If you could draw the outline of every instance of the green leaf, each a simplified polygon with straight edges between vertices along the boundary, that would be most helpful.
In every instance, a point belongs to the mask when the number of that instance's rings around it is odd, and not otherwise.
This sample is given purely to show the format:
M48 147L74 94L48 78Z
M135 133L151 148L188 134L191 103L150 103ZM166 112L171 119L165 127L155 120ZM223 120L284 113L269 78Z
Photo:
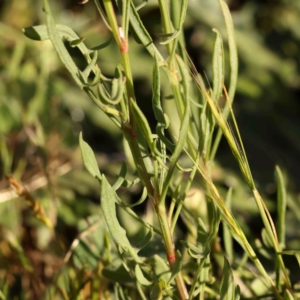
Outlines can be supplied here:
M296 300L296 299L288 289L286 289L284 293L283 300Z
M206 247L209 248L211 243L217 234L219 229L219 226L221 218L220 210L218 208L215 202L211 201L208 201L207 206L208 214L210 222L209 221L210 232L209 230L209 235L206 242Z
M177 143L171 157L170 158L170 162L169 169L166 176L161 195L160 203L161 201L162 205L165 201L167 193L176 164L184 147L187 136L189 124L190 108L190 102L188 97L186 97L185 105L183 115L182 121L180 125L179 137L178 138ZM182 83L185 95L189 95L189 81L188 83L189 76L189 72L186 68L185 63L177 56L177 60L182 79Z
M222 37L221 36L217 29L213 29L213 30L216 34L216 38L214 47L213 58L213 99L214 101L218 101L222 93L224 81L224 53Z
M97 62L98 54L98 52L96 51L93 52L93 57L91 62L90 62L82 73L82 76L87 83L87 79L90 74L94 69Z
M188 5L188 0L183 0L181 4L182 4L180 10L179 22L178 31L181 31L182 29L183 24L186 18L186 13Z
M178 37L180 33L178 30L176 30L171 34L165 34L160 36L168 36L167 40L166 40L162 42L160 42L161 45L165 45L168 44Z
M77 67L72 58L66 49L63 42L61 37L58 32L56 28L56 25L52 17L52 16L49 4L47 0L44 0L43 2L45 14L46 14L47 31L50 39L60 59L72 76L77 84L83 89L83 85L79 77L80 71ZM83 43L78 44L82 46Z
M234 27L231 15L228 6L224 0L219 0L219 1L221 8L225 21L228 39L230 64L231 73L230 74L230 83L228 93L230 101L232 102L234 97L236 88L238 73L238 57L237 53L236 40L235 36Z
M149 286L153 284L147 279L145 277L139 265L137 264L136 263L135 269L135 273L137 280L140 284L144 286Z
M233 23L230 12L229 8L224 0L219 0L222 12L224 17L228 39L229 48L230 70L231 68L230 77L230 82L229 86L228 95L230 101L232 104L234 97L236 88L238 73L238 59L235 34ZM222 134L222 130L220 127L219 129L213 145L211 153L211 159L213 159L217 151L220 141ZM225 119L227 118L230 110L228 105L226 105L223 112L224 118Z
M164 259L160 256L156 254L155 253L154 257L150 258L150 263L153 267L154 273L156 278L159 280L159 279L163 279L165 283L169 281L170 275L170 269L166 263L166 260ZM165 285L166 287L166 284Z
M201 218L198 218L197 227L197 244L200 245L206 245L208 236L208 233L206 227Z
M137 202L133 203L134 204L126 205L126 206L131 208L135 206L139 205L144 202L147 198L147 190L145 186L143 189L143 192L140 198Z
M127 172L127 167L125 162L123 161L122 160L122 164L120 172L115 183L114 183L112 187L114 191L117 191L119 187L121 187L123 183L125 180L125 179Z
M102 273L102 275L109 279L109 280L120 283L129 283L127 282L133 283L133 279L125 268L120 258L118 258L104 268L101 273Z
M143 249L152 239L153 235L153 228L151 227L148 232L144 239L143 240L138 246L140 250L139 251Z
M161 103L161 91L160 93L161 85L161 79L159 67L159 61L156 55L154 57L154 63L152 76L153 80L152 87L152 106L155 117L158 122L158 124L156 127L156 132L162 143L164 143L168 149L172 152L173 152L175 148L174 144L172 144L172 142L168 140L164 134L164 129L168 128L170 122L167 116L163 111L163 109Z
M188 250L189 255L197 259L205 257L208 254L202 251L204 250L192 244L185 241L180 241L182 245L186 247Z
M270 254L270 250L272 249L267 249L262 242L258 239L255 240L255 245L257 249L257 250L261 255L270 260L274 259L272 258L274 257Z
M120 226L119 222L116 215L116 210L115 203L118 202L116 193L110 185L104 175L102 175L101 188L101 206L104 217L108 228L111 235L118 246L122 248L126 252L128 252L137 263L142 263L136 252L131 245L126 235L126 232L124 228Z
M237 285L235 291L235 300L239 300L240 298L240 292L241 294L240 289L239 285Z
M154 61L152 77L153 82L152 83L152 106L153 110L156 120L160 123L165 124L165 120L163 110L161 104L161 91L160 93L161 87L161 79L159 67L159 61L156 55L154 57Z
M275 168L275 175L277 183L277 206L278 220L277 224L278 238L279 242L283 248L285 245L285 224L286 204L287 204L286 189L284 180L283 175L278 165Z
M263 227L261 234L263 243L267 248L272 249L273 247L272 239L270 238L266 229L264 228Z
M222 279L220 289L220 300L235 300L235 290L233 274L229 263L225 256L224 258L223 276Z
M163 299L164 290L165 290L167 286L165 281L162 277L154 286L152 290L151 289L150 298L152 300Z
M164 59L158 50L155 46L152 39L150 35L147 31L142 22L132 1L131 2L129 13L130 25L132 26L133 32L133 36L136 36L139 40L145 47L149 53L153 56L155 55L157 56L159 61L164 61Z
M233 261L234 252L233 249L233 239L227 224L223 224L223 232L224 246L226 254L230 263ZM227 193L225 203L228 210L231 210L232 194L232 188L229 188L228 192Z
M212 135L215 123L215 120L213 115L209 107L206 102L205 102L202 109L200 117L201 125L201 136L199 144L199 150L201 154L202 154L204 158L207 154L208 147L209 141Z
M60 36L62 40L65 40L69 42L71 47L77 47L86 58L89 58L89 54L95 50L99 50L104 48L108 46L111 42L113 38L111 36L108 41L104 42L97 46L93 47L89 49L83 42L84 38L79 37L77 33L71 28L65 25L57 24L56 23L55 27ZM43 41L50 39L46 25L40 25L24 28L22 30L25 36L33 40Z
M109 93L107 86L102 83L101 82L98 86L98 90L99 96L102 101L113 105L117 105L121 100L122 99L125 86L125 77L124 79L119 65L118 67L117 65L116 72L116 77L112 80L110 89Z
M101 180L101 174L99 170L97 162L93 151L89 145L83 140L82 136L82 132L80 132L79 137L79 143L83 162L85 166L88 171L92 176Z
M154 145L153 140L153 136L147 119L141 110L136 103L132 99L131 103L133 110L134 115L138 126L141 130L147 142L147 144L153 154L155 153Z

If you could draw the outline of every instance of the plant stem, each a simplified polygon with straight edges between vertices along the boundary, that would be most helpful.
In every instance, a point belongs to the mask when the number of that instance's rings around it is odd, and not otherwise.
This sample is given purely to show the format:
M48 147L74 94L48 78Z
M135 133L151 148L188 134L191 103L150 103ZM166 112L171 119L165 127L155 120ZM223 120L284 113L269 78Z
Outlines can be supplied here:
M115 39L120 49L123 66L126 78L126 86L128 103L129 113L129 120L123 124L123 130L125 137L129 144L136 168L142 183L146 187L148 195L156 211L159 221L167 255L168 260L171 270L173 269L176 263L176 254L170 227L167 216L166 210L164 205L159 205L160 202L156 191L151 180L143 159L137 137L136 126L131 107L131 99L135 100L134 88L128 52L128 42L121 28L118 27L116 18L111 0L104 0L104 5L112 30ZM188 299L188 294L181 272L179 272L175 279L176 286L181 300L185 300ZM170 32L172 28L170 22L165 22L164 28L169 32ZM167 10L166 2L160 1L161 5ZM171 45L169 45L171 52Z
M176 255L175 248L167 216L165 206L159 204L154 207L155 208L158 218L162 232L163 237L165 244L166 251L167 257L171 270L173 269L176 263ZM175 278L175 281L178 292L180 296L180 299L185 300L189 298L187 290L181 273L180 271Z

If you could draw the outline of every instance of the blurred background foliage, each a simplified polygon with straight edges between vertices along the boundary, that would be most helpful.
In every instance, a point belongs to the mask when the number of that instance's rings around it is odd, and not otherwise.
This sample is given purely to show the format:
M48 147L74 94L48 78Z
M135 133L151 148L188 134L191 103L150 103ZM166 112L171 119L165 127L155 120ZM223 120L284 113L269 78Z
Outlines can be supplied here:
M38 299L44 293L46 286L50 286L65 299L75 299L72 295L91 293L83 282L95 283L95 269L99 273L110 257L105 226L99 215L99 191L96 183L82 167L81 157L78 148L78 134L82 129L85 139L96 152L100 169L108 176L113 176L119 171L121 162L124 158L121 134L74 83L60 62L50 42L35 42L23 36L21 28L44 23L42 1L28 0L1 0L0 5L0 209L0 293L7 293L11 299ZM229 0L235 26L239 58L239 76L234 108L254 177L271 211L275 212L276 186L273 174L276 163L283 169L288 183L287 248L300 249L300 234L296 224L300 221L299 169L300 157L300 71L299 66L300 48L300 2L289 0ZM199 72L206 77L209 86L214 35L211 29L216 27L226 40L224 23L217 0L190 0L188 14L185 24L186 48ZM213 176L221 190L225 193L229 186L233 186L233 208L244 230L254 239L260 234L261 226L254 203L247 188L240 178L239 170L224 139L219 150ZM71 0L56 1L51 1L56 22L70 26L83 37L90 48L96 46L110 39L110 33L104 25L92 1L82 6ZM151 89L152 59L141 46L131 39L130 49L137 101L149 119L154 120L151 108ZM155 42L160 42L160 17L156 1L150 0L139 13ZM98 63L105 75L112 75L119 56L117 46L112 42L108 47L99 51ZM45 211L34 211L24 197L17 198L4 175L12 175L15 180L24 184L36 203L40 203ZM66 254L77 234L95 223L99 226L75 247L72 263L66 267ZM139 239L140 234L138 226L120 213L121 220L128 229L132 241ZM46 215L56 227L55 234L42 223ZM69 48L79 67L83 61L79 52ZM136 187L130 195L122 195L130 201L142 192ZM171 100L166 100L165 107L171 113L172 105ZM147 206L139 209L150 218ZM163 95L169 95L166 87ZM106 288L102 280L102 291Z

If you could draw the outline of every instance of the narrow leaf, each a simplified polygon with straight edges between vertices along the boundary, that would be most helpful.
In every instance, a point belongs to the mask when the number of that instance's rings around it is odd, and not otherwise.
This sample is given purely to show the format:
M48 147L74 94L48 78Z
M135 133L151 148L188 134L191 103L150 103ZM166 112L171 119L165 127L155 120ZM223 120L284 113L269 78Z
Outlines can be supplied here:
M229 263L225 256L224 259L223 276L222 278L220 290L220 299L223 300L235 300L235 290L233 274Z
M273 247L272 238L270 238L266 229L264 228L263 228L261 233L263 244L268 248L272 249Z
M79 143L83 162L85 166L88 171L92 176L101 180L101 176L96 159L93 151L89 145L83 140L82 136L82 132L80 132L79 137Z
M176 164L183 149L187 136L189 124L190 108L190 104L188 96L185 102L185 104L182 121L180 125L179 135L177 143L170 159L170 163L169 167L163 187L161 197L161 203L164 203L167 193ZM188 83L189 76L189 72L186 68L185 64L178 56L178 61L179 69L181 73L183 89L185 95L189 95L189 81Z
M93 56L92 60L85 69L82 73L82 77L87 81L87 79L90 74L94 68L97 62L98 52L96 51L93 52Z
M284 293L283 300L296 300L296 299L288 289L286 289Z
M147 279L145 277L139 265L137 264L136 263L135 269L135 273L137 280L140 284L144 286L149 286L153 284Z
M235 34L233 23L230 12L229 8L224 0L219 0L219 1L224 18L227 32L229 48L230 70L231 70L230 75L230 79L229 90L228 94L229 100L232 104L234 97L236 88L238 72L238 59ZM212 149L210 158L213 159L216 153L222 136L222 132L221 128L220 128L215 139ZM229 106L227 105L224 109L223 114L226 121L229 113Z
M227 32L229 49L230 61L230 70L231 68L230 79L229 91L228 93L230 101L232 102L235 94L237 80L238 72L238 59L237 52L236 41L233 22L232 19L228 6L224 0L219 0L219 1L224 18Z
M127 167L125 162L123 160L122 164L121 169L116 181L112 187L114 190L115 192L121 185L122 187L122 185L125 180L125 179L127 172Z
M150 149L152 154L154 155L155 151L152 134L149 124L147 119L141 110L136 103L137 102L131 101L131 103L133 110L134 115L138 126L142 132L144 137L146 140L147 144Z
M218 101L222 93L224 81L224 54L223 43L222 38L219 32L215 29L212 30L216 33L216 38L214 47L213 58L213 99L214 101Z
M183 0L182 3L180 11L179 24L178 31L181 31L182 29L182 27L186 17L186 13L188 5L188 0Z
M159 67L159 61L156 55L154 57L154 61L152 77L153 78L152 89L152 106L153 110L156 120L160 123L165 124L165 120L163 110L161 104L161 91L160 93L161 85L160 87L161 79Z
M131 254L133 258L137 263L141 263L140 259L131 245L126 235L126 231L120 225L116 215L116 211L115 202L117 202L117 196L104 175L103 174L101 185L101 206L106 223L110 233L117 245L118 245L125 251Z
M134 204L126 205L126 206L131 208L141 204L142 203L147 199L147 190L145 186L143 189L143 192L140 198L137 202L133 203Z
M143 240L138 246L139 247L139 251L143 249L152 239L153 235L153 229L151 226L147 234Z
M241 293L239 285L237 285L235 291L235 300L239 300L240 299L240 295Z
M46 16L47 29L49 37L60 59L72 76L77 84L82 88L84 86L79 78L80 71L77 67L70 55L66 49L60 36L56 29L56 25L52 17L52 16L49 4L47 0L42 1L44 5L44 9ZM81 45L82 43L78 44Z
M277 224L278 240L282 247L284 247L285 243L285 222L286 206L287 200L286 193L286 189L284 179L281 171L279 167L280 166L276 166L275 171L275 175L277 183L277 206L278 220Z
M150 35L147 31L142 22L132 1L131 2L129 13L130 24L131 24L134 33L152 56L157 55L159 61L164 61L164 59L158 50L155 46L152 39Z
M185 241L180 241L182 245L186 247L188 250L189 255L193 257L198 259L207 256L205 255L207 254L202 251L204 250L192 244Z
M165 45L168 44L179 36L180 32L177 30L175 30L168 39L162 42L160 42L161 45Z
M227 224L223 224L223 231L224 245L225 251L227 255L228 259L230 263L233 262L234 251L233 250L233 239L228 227ZM225 203L228 210L231 210L232 194L232 188L230 188L227 193Z

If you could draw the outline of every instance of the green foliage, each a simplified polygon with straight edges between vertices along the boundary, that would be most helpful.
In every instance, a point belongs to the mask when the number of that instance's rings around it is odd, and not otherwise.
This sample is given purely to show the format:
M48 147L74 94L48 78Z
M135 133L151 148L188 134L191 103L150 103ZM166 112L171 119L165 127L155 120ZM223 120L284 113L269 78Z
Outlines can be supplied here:
M40 15L43 7L43 25L31 26L30 18L21 23L26 40L12 25L1 24L0 36L8 41L1 59L1 75L8 84L0 83L3 100L0 104L0 130L1 168L5 175L13 174L6 180L17 193L11 196L11 190L4 191L0 200L1 221L0 258L0 299L203 299L296 299L299 295L299 266L289 262L289 258L299 261L299 236L295 228L300 220L300 208L295 195L288 188L286 174L276 165L277 205L272 204L255 181L233 109L233 101L237 91L251 97L262 92L263 75L271 70L289 84L283 73L288 66L268 50L243 24L249 22L251 6L232 13L224 0L214 0L200 5L188 0L166 2L162 0L146 2L99 0L84 5L80 23L89 24L80 28L73 21L71 27L58 21L62 7L51 1L43 0L43 5L38 7ZM199 74L186 50L190 45L186 25L191 27L202 22L210 29L201 28L207 36L201 47L205 50L207 76L206 80ZM218 165L222 135L227 142L243 178ZM147 15L153 7L161 20L147 25ZM8 21L9 11L20 5L13 0L3 15ZM257 68L257 78L245 77L250 68ZM106 42L94 47L89 45L103 35ZM261 224L257 232L253 232L248 220ZM259 53L257 62L249 51L251 47ZM147 82L147 88L139 87L138 82L143 77ZM238 76L238 50L243 64ZM15 44L12 55L8 55L10 40ZM240 17L235 30L232 15ZM114 159L113 151L120 151L122 158ZM146 97L140 89L149 90L150 97ZM98 11L103 21L99 26ZM151 37L154 30L159 38Z

